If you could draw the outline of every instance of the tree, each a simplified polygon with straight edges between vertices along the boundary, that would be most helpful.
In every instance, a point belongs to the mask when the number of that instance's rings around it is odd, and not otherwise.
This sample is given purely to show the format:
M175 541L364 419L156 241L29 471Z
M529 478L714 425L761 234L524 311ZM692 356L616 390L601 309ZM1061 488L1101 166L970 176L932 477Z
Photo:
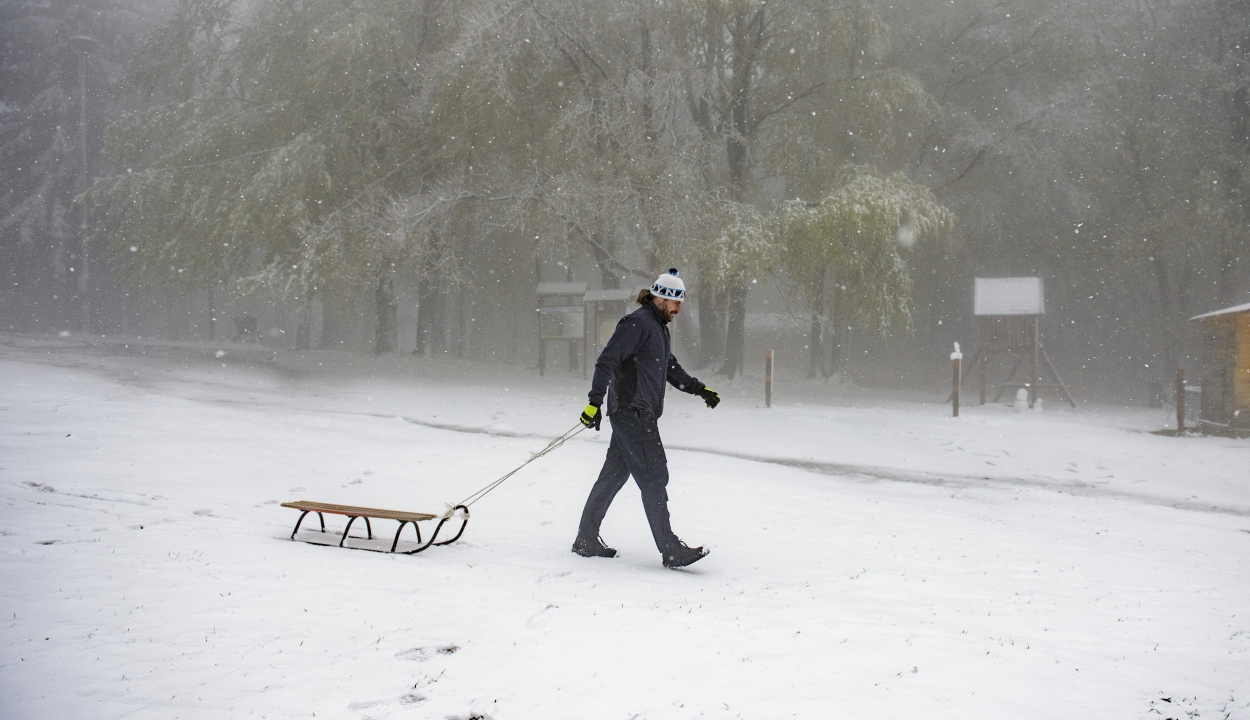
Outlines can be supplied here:
M887 332L895 327L911 331L911 278L906 255L914 243L936 240L952 231L953 215L936 200L931 191L899 174L884 177L865 167L817 204L790 200L781 210L782 235L785 239L785 266L791 278L799 284L812 316L810 377L822 370L827 378L832 370L824 371L822 329L831 322L834 327L853 326Z
M1187 317L1218 302L1219 288L1235 289L1241 281L1234 258L1246 246L1237 225L1244 201L1235 181L1241 159L1237 87L1244 85L1245 10L1242 3L1214 0L1180 5L1149 0L1124 4L1038 3L959 0L932 12L899 5L891 16L905 41L895 57L934 88L945 110L930 126L909 174L927 180L941 201L960 214L960 231L947 253L928 256L931 272L918 276L919 306L934 309L920 319L933 348L969 331L967 294L973 276L1037 274L1047 279L1048 325L1066 327L1047 341L1060 360L1132 388L1163 380L1185 359L1193 339Z
M651 279L665 261L684 252L678 237L697 219L698 199L704 192L697 153L680 115L684 108L682 65L672 49L673 36L664 27L669 10L653 3L635 1L616 5L533 1L496 3L468 20L463 55L468 70L459 79L467 91L461 96L491 98L490 125L479 123L481 136L497 157L488 162L496 191L520 197L519 220L535 231L544 250L562 257L585 253L598 267L603 287L617 287L628 278ZM539 129L519 143L515 127Z
M455 2L379 0L363 3L311 0L242 6L231 0L182 0L172 19L149 37L141 49L132 88L145 104L110 126L105 150L119 172L98 182L89 195L111 229L113 255L135 283L196 285L238 278L244 290L265 290L309 302L315 293L335 299L371 287L378 315L375 352L387 352L395 347L393 276L402 269L418 266L425 253L422 234L383 235L375 231L396 197L426 193L430 178L443 179L441 147L424 132L422 107L431 94L429 62L455 34Z
M0 162L4 186L0 189L0 278L0 319L10 326L30 330L45 324L72 325L88 331L94 326L88 301L98 280L100 265L92 267L82 230L84 219L74 200L98 171L97 156L101 128L118 110L113 97L135 41L148 21L131 0L106 0L89 4L64 0L5 0L0 3ZM151 8L159 16L160 3Z
M816 197L829 190L839 166L887 159L908 126L936 114L937 106L914 78L885 64L889 29L865 2L832 8L822 2L768 3L757 0L705 0L681 4L681 45L695 67L686 88L690 115L705 141L721 147L724 174L712 182L736 202L763 202L762 182L770 176L783 179L786 195ZM742 368L747 285L718 289L727 295L728 329L721 373L731 377ZM714 303L700 303L700 320L704 333L718 332L721 322Z

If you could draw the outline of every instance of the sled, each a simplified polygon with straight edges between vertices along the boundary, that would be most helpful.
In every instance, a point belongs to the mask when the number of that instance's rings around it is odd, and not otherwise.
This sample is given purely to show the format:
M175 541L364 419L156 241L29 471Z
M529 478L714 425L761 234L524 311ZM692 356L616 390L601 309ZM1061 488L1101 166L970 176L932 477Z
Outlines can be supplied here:
M401 551L397 554L416 554L432 546L448 545L455 542L462 536L469 518L468 507L462 504L454 506L442 516L429 514L305 501L282 503L282 506L302 511L290 537L293 541L308 513L317 513L322 533L326 532L324 514L341 515L350 518L337 546L379 552L396 553L400 537L406 525L412 524L419 546L413 550ZM366 521L367 539L373 540L371 519L395 520L400 523L389 551L366 547L344 545L354 521L362 518ZM445 523L456 516L456 511L460 511L462 523L457 533L449 540L435 542ZM439 520L428 540L422 544L422 534L418 522ZM311 544L324 544L307 540Z
M462 536L469 518L469 507L533 461L562 446L565 442L587 428L580 422L570 430L552 440L545 448L533 454L522 464L455 505L447 504L448 509L442 516L438 515L305 501L281 503L282 506L300 510L301 514L290 537L293 541L308 513L316 513L320 521L322 534L326 532L324 517L326 513L345 516L349 519L338 544L342 547L380 552L396 553L399 540L405 526L411 522L420 547L399 553L413 555L433 546L447 545L455 542ZM352 524L359 518L365 519L368 540L373 540L371 519L382 519L395 520L400 523L389 551L366 547L345 545ZM458 531L450 540L436 541L440 531L447 522L456 518L458 513L462 523ZM439 520L428 540L423 545L421 532L418 522ZM311 544L324 544L305 540Z

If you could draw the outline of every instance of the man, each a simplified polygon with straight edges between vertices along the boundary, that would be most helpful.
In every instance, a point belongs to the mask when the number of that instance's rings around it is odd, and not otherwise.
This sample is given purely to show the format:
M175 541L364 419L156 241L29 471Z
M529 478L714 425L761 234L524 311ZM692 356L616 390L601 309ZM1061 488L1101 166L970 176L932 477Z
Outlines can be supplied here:
M672 354L668 324L680 312L686 289L677 269L671 269L636 297L640 308L622 318L597 361L589 397L589 404L581 416L582 424L599 430L605 393L613 432L605 462L585 505L573 552L586 557L614 557L617 553L599 538L601 523L613 499L631 475L639 487L651 531L666 568L686 567L708 554L703 547L690 548L680 541L670 527L666 487L669 478L665 453L656 423L662 413L666 381L676 388L701 397L710 409L720 403L719 395L685 372Z

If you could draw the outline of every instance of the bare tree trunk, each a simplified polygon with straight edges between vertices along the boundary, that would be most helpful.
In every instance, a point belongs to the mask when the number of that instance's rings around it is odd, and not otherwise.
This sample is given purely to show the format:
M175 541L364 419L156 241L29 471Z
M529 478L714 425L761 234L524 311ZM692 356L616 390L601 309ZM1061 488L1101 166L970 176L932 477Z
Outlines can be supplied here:
M312 307L312 298L310 297L305 299L304 305L301 314L300 320L297 327L295 349L300 350L309 350L311 345Z
M321 349L341 349L345 343L344 330L344 321L339 303L327 296L323 296L322 301L323 316L321 336L318 344Z
M743 369L743 361L745 346L745 323L747 287L743 285L729 290L728 320L725 341L725 363L717 373L731 379Z
M1179 333L1177 329L1176 305L1174 292L1162 254L1157 249L1149 261L1152 270L1158 294L1162 328L1164 337L1164 354L1162 371L1166 377L1176 366L1180 354L1178 346L1179 342Z
M635 271L618 263L609 253L608 246L603 236L596 232L588 237L580 227L570 224L569 228L571 232L583 238L589 247L596 264L600 272L603 289L619 289L623 278L633 275ZM536 270L540 278L542 273Z
M435 272L418 281L418 323L415 354L422 355L442 352L444 348L444 305L441 290L441 277Z
M393 264L388 260L384 260L379 272L375 289L375 304L376 322L374 354L382 354L394 352L397 346L397 309L393 279Z
M721 294L710 290L701 293L698 305L699 325L699 363L702 368L713 365L723 349L725 340L724 329L724 322L719 311L721 303Z
M824 373L824 352L823 321L821 315L824 305L824 291L825 285L824 270L822 269L819 281L812 297L807 299L809 306L813 309L809 339L810 356L809 379L816 378L818 372Z
M824 344L822 320L818 313L812 313L811 320L811 325L809 337L810 360L808 379L816 379L818 371L823 373L824 361Z
M214 291L211 282L207 288L208 307L209 333L209 342L215 341L216 315Z
M830 359L828 369L825 373L825 379L831 377L836 373L840 373L842 382L849 380L849 371L850 349L852 338L849 313L837 277L833 275L831 284L833 289L832 301L830 305L830 332L831 338Z
M458 308L457 317L458 321L454 349L454 354L458 357L463 357L466 352L468 340L468 321L466 315L466 295L462 286L458 291L457 296L457 302Z

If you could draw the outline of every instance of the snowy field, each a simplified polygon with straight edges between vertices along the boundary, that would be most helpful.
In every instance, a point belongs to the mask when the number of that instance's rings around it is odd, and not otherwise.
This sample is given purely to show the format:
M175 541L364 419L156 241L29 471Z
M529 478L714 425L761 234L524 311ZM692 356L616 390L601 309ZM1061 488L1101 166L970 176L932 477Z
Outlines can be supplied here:
M286 541L298 513L277 503L299 499L438 513L517 465L577 422L589 381L505 366L244 348L0 335L0 718L469 718L514 719L857 718L1250 718L1250 440L1163 437L1164 411L1100 406L1070 410L1048 399L1043 413L967 404L957 420L938 399L883 394L823 383L781 383L768 410L755 381L722 389L726 402L711 412L694 397L672 393L660 425L669 449L673 527L686 542L710 546L712 555L683 572L662 568L632 483L622 492L604 524L603 537L621 552L616 559L584 559L569 553L583 500L601 464L609 432L587 432L526 468L478 504L462 541L414 556L389 556ZM389 540L396 523L378 520L374 529Z

